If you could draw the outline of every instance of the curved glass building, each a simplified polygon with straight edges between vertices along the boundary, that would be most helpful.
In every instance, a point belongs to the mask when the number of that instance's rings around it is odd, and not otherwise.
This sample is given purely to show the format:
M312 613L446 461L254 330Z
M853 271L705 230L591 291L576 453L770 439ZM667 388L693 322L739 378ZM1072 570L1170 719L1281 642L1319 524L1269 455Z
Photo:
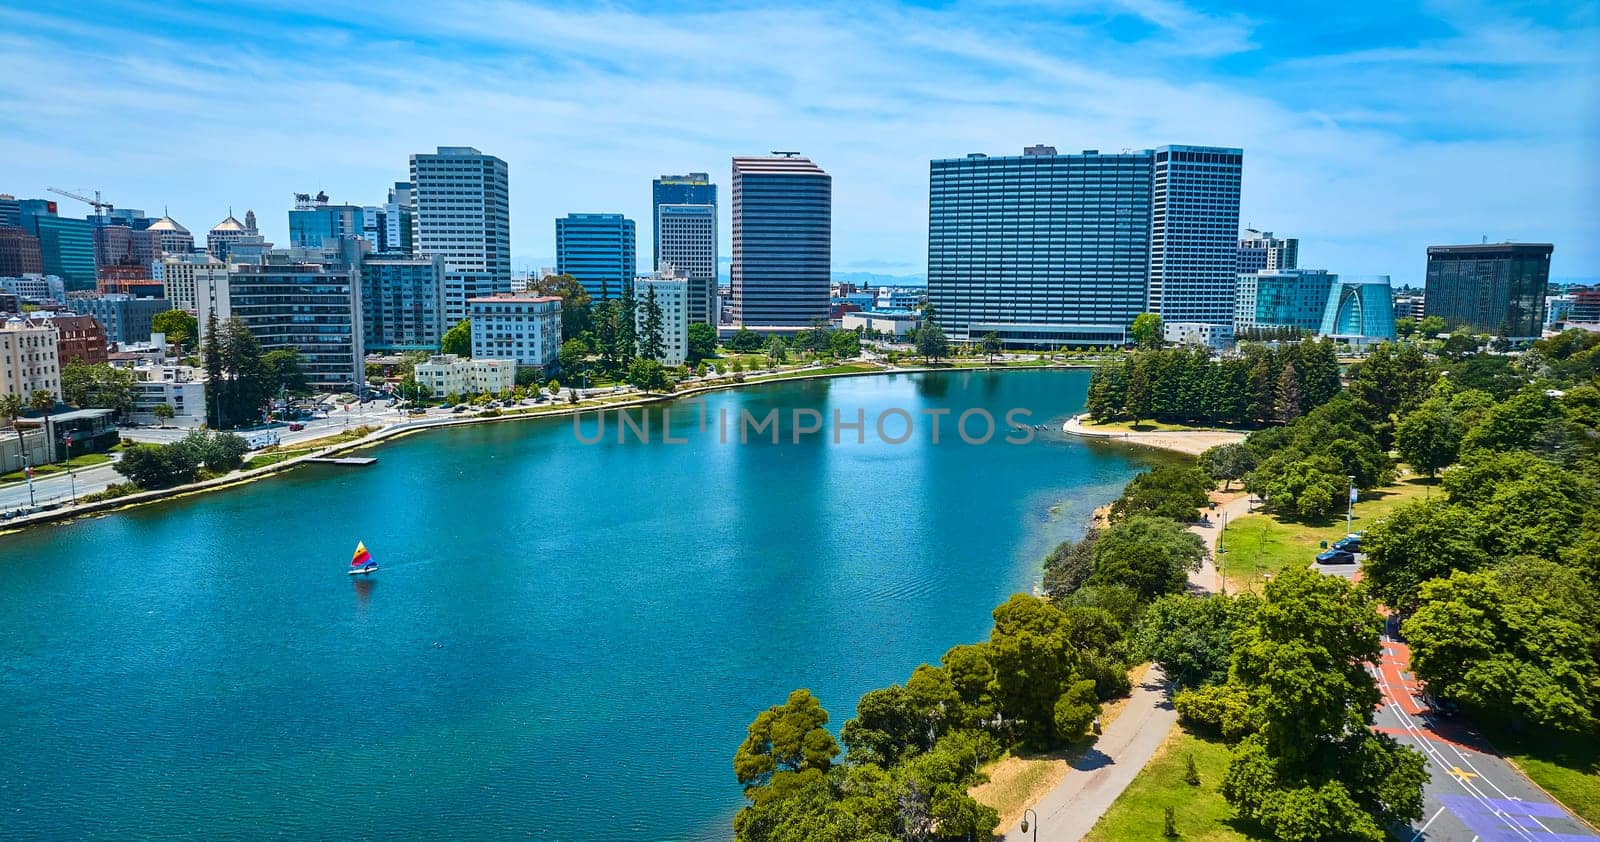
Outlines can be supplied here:
M1383 275L1335 280L1329 290L1319 333L1336 340L1358 342L1392 340L1396 337L1390 276Z

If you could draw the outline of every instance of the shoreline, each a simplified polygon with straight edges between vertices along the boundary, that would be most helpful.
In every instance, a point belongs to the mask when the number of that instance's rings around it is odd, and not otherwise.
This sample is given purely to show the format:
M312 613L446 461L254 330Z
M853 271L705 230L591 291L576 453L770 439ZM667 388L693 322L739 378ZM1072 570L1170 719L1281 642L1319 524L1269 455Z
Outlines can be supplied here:
M1192 456L1197 456L1209 447L1243 441L1248 434L1244 432L1220 430L1186 430L1139 432L1133 431L1095 431L1083 425L1088 413L1079 413L1069 418L1062 426L1062 431L1067 434L1084 438L1121 441L1133 444L1147 446Z
M556 405L513 411L487 417L477 415L396 422L360 438L323 447L274 464L169 488L142 491L108 500L66 506L21 517L0 526L0 537L35 527L51 524L63 525L82 518L99 517L139 507L248 484L309 464L311 460L346 454L428 430L488 423L563 418L579 413L652 405L714 392L753 386L808 380L900 374L1093 369L1092 363L1054 363L1020 366L878 367L870 370L796 374L802 368L738 382L730 377L669 393L641 393L615 400L587 399L576 404Z

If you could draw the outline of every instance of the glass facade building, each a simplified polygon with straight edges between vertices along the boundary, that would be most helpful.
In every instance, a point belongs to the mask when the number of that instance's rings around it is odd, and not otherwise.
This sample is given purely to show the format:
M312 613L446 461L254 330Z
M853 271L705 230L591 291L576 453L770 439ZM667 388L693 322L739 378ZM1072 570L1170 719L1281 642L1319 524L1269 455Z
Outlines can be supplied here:
M732 244L730 286L733 324L755 328L800 328L828 318L831 271L831 176L807 158L794 155L735 157L732 162Z
M1451 330L1458 327L1515 340L1537 339L1541 335L1552 244L1501 243L1494 244L1428 247L1424 303L1426 316L1441 316Z
M93 316L104 328L107 341L116 344L144 343L151 340L153 317L174 308L167 298L140 298L124 293L111 293L92 298L70 298L66 303L71 311L79 315Z
M414 205L412 240L415 254L443 257L445 265L445 324L452 325L467 317L467 299L511 291L508 169L505 161L470 147L437 147L437 152L410 156L410 195Z
M634 222L620 214L602 213L575 213L556 220L556 244L557 272L573 276L595 300L622 298L637 273L636 227Z
M1128 327L1146 305L1149 264L1153 152L1057 154L1053 147L1030 147L1023 156L997 157L978 155L930 162L928 297L939 321L953 340L974 341L993 331L1010 347L1122 344Z
M1154 150L1154 166L1148 311L1160 314L1165 321L1227 324L1233 316L1239 256L1239 216L1243 149L1193 146L1163 146Z
M20 200L19 205L19 219L23 229L37 238L44 274L59 276L64 280L68 291L92 290L96 288L96 271L93 227L88 220L57 216L57 203L50 200Z
M1336 280L1330 290L1318 332L1334 339L1359 343L1389 340L1396 338L1392 285L1389 275L1372 277Z
M438 257L414 257L407 252L381 252L368 255L361 263L361 292L363 343L366 352L437 351L444 331L443 260Z
M688 306L690 322L716 323L715 296L717 277L717 190L706 173L691 173L684 175L663 175L652 182L652 218L654 230L654 248L651 272L661 271L666 264L687 275L688 281Z
M365 209L359 206L349 205L336 205L313 201L303 203L295 209L289 211L289 246L314 249L323 247L326 241L337 241L340 237L363 236L365 228ZM235 225L242 231L242 226L235 221Z
M1321 328L1330 290L1339 277L1324 270L1293 269L1273 272L1267 271L1237 275L1235 287L1235 305L1232 317L1236 336L1242 336L1252 329L1289 327L1315 333Z
M312 263L288 263L270 262L264 265L234 265L230 271L227 293L229 315L240 318L260 342L263 352L286 349L297 351L309 383L317 390L346 391L364 380L360 288L349 270ZM269 254L269 260L283 259Z

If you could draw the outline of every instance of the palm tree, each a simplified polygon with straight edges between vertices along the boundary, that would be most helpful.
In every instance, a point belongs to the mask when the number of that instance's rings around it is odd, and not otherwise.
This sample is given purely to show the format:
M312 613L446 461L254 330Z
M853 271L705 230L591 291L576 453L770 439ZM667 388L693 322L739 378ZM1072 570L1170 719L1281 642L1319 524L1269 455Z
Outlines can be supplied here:
M35 390L29 397L27 403L29 409L42 413L42 428L46 433L50 448L49 452L54 462L54 438L49 421L50 411L56 406L56 400L53 394L46 390Z
M17 435L19 457L25 474L28 467L27 460L27 453L22 430L16 424L16 420L22 413L26 405L20 396L13 394L0 395L0 417L4 417L11 426ZM28 476L31 503L31 476Z

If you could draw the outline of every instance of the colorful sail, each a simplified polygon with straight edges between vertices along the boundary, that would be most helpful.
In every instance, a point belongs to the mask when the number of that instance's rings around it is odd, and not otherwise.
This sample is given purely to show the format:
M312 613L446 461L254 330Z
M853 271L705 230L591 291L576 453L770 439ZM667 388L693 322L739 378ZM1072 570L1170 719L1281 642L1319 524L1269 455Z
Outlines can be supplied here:
M351 561L351 567L361 567L371 562L372 558L371 554L365 547L363 542L359 542Z

